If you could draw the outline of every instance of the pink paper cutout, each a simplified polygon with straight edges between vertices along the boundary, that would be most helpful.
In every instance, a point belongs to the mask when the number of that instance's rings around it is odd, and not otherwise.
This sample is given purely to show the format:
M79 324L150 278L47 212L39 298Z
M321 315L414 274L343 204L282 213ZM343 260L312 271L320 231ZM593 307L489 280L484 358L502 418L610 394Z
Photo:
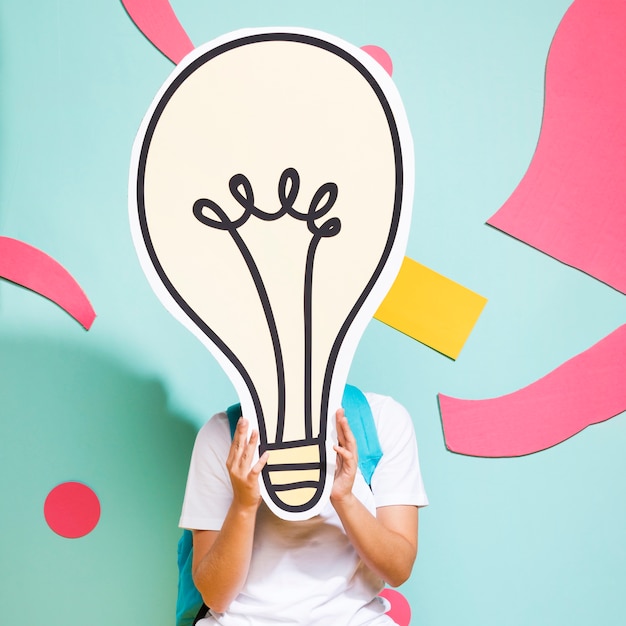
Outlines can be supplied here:
M411 609L409 603L403 594L391 588L384 588L379 595L387 600L391 604L391 608L386 614L399 626L409 626L411 618Z
M121 0L128 14L139 29L154 46L177 65L195 47L176 16L168 0Z
M89 330L96 316L95 312L89 301L77 282L62 265L40 250L21 241L6 237L0 237L0 276L36 292L53 301L73 317L84 327Z
M556 32L547 60L544 116L536 152L522 181L507 201L487 223L573 267L577 268L626 294L626 3L622 0L576 0L564 16Z
M510 394L495 398L480 400L462 400L438 394L446 446L453 452L480 457L509 457L525 455L545 449L560 443L591 425L607 420L626 410L626 326L625 324L587 350L574 357L531 385Z
M387 72L391 76L393 72L393 63L391 58L387 51L380 47L375 45L365 45L361 47L361 48L376 60Z
M59 535L66 538L77 538L85 536L94 529L100 519L100 503L96 494L87 486L78 482L65 482L51 490L44 503L44 516L50 528Z

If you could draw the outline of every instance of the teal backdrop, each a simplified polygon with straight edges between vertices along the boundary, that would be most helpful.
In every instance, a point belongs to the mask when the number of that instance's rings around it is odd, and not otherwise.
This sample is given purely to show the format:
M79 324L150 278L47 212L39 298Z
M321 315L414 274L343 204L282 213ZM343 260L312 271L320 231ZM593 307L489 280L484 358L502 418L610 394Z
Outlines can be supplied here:
M354 385L394 396L412 412L419 443L422 468L431 504L420 515L420 553L411 579L400 589L412 606L414 625L431 626L622 625L626 608L625 528L626 422L623 415L590 428L552 449L515 459L481 459L452 454L445 449L436 393L469 398L494 397L525 386L604 337L626 320L625 296L484 224L516 187L532 158L542 119L545 61L552 38L569 0L316 1L171 0L176 13L195 45L240 27L291 25L325 30L358 45L376 44L389 51L415 140L417 195L407 255L490 299L457 362L373 320L360 343L349 377ZM127 185L131 146L143 115L173 65L140 34L118 0L2 0L0 7L0 235L20 239L47 252L65 266L84 288L99 316L88 333L51 301L0 279L0 623L5 624L64 626L172 625L176 584L177 523L189 456L196 430L212 413L237 400L232 385L205 348L164 310L151 290L139 266L131 240L127 212ZM103 510L96 530L81 539L64 539L51 531L43 517L43 502L54 485L71 480L83 481L97 493Z

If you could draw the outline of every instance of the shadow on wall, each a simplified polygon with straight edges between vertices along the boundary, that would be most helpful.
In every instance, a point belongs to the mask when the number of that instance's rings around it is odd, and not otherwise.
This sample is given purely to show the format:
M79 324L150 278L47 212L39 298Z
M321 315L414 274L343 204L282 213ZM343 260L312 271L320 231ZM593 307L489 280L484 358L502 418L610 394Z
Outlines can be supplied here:
M0 337L0 574L0 622L10 624L30 624L42 619L49 626L140 624L170 626L173 622L177 575L176 562L177 526L187 469L196 430L186 420L168 411L166 391L160 382L142 379L110 358L46 338ZM101 521L89 535L78 539L65 539L55 534L46 524L42 508L48 492L60 482L82 481L94 490L101 503Z

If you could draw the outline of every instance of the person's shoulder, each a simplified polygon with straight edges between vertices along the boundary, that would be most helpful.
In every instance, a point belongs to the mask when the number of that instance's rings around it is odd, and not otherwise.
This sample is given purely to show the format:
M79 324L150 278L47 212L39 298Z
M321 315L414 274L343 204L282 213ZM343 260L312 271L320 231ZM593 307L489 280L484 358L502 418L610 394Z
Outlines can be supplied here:
M196 440L202 442L230 440L230 428L228 418L226 412L220 412L211 416L207 422L201 427L197 435Z
M382 447L383 451L396 446L401 441L415 441L415 432L412 418L406 408L399 402L391 396L370 392L364 392L371 409L374 422L380 443Z
M372 411L375 422L392 420L397 421L406 421L411 422L411 418L406 408L399 402L390 396L368 391L364 393Z
M377 507L400 505L423 506L428 503L421 476L417 443L413 421L407 409L393 397L369 392L365 394L371 406L380 445L383 454L372 476L371 487L375 497Z

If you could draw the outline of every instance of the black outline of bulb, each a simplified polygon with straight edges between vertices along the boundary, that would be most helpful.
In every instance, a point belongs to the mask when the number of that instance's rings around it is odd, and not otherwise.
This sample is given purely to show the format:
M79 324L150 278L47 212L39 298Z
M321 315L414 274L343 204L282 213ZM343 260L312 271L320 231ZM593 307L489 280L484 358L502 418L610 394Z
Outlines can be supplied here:
M317 439L320 455L320 479L316 493L303 505L291 506L276 497L272 490L268 489L268 495L281 511L296 513L309 511L315 506L321 497L327 481L326 472L326 453L327 419L329 408L331 384L336 364L343 342L359 312L377 283L392 253L398 232L403 204L404 163L398 126L391 106L383 89L363 63L345 49L331 42L303 32L280 32L263 32L245 36L226 42L199 54L167 85L151 112L141 140L137 164L136 191L136 203L139 225L144 244L152 265L165 289L183 312L222 354L238 372L250 393L257 417L262 415L260 401L251 377L241 362L214 330L196 313L170 281L155 252L150 235L144 200L144 182L146 163L152 136L163 112L169 101L181 84L201 66L225 52L247 45L261 42L290 41L319 47L345 60L366 80L375 94L387 120L394 157L395 190L387 239L375 269L350 310L335 337L328 357L323 379L320 407L320 431ZM240 174L230 179L231 192L239 202L251 214L268 219L267 214L253 206L251 187L244 176ZM300 446L302 442L282 442L281 448ZM200 199L203 208L216 209L207 199ZM306 214L295 211L293 217L307 221ZM293 187L288 192L285 184L285 201L293 191ZM261 438L260 450L269 445ZM322 208L330 210L330 200ZM228 225L223 223L221 228L227 231ZM303 465L299 464L297 469L304 469ZM313 223L309 217L307 224Z

